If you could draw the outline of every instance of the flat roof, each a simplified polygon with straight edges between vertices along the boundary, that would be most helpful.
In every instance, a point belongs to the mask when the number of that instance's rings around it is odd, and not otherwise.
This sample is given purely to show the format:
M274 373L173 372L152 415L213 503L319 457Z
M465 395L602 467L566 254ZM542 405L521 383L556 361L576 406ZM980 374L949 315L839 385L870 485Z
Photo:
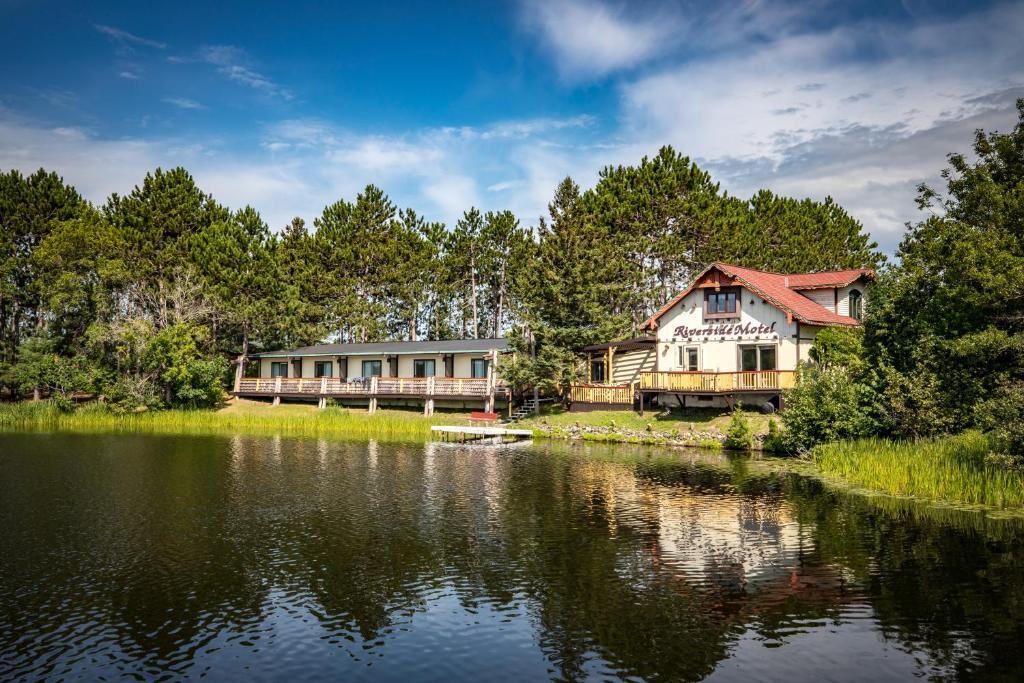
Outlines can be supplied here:
M606 350L610 348L615 347L617 351L625 351L646 348L656 345L657 341L656 337L639 337L630 339L596 344L583 347L582 350L588 352Z
M285 350L269 351L251 354L253 358L275 358L279 357L395 355L463 353L485 353L494 350L505 353L511 349L507 338L488 338L483 339L434 340L424 341L394 341L386 342L321 344Z

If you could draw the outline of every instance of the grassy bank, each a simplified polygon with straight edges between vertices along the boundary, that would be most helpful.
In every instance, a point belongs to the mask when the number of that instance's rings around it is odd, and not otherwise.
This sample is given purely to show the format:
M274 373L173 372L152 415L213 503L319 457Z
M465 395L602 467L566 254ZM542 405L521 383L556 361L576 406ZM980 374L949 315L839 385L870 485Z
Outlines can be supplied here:
M635 412L627 410L580 412L570 412L561 407L545 409L541 414L521 421L523 425L531 427L545 426L566 428L578 424L582 426L620 428L634 430L646 430L664 432L704 431L724 434L730 418L730 412L724 409L690 409L682 413L677 410L670 413L649 413L642 417ZM754 410L744 409L743 413L755 433L767 433L767 424L771 417Z
M462 424L467 416L462 414L438 413L430 417L412 411L379 410L372 416L365 411L330 408L321 411L309 405L288 405L274 406L252 402L236 402L221 410L166 410L124 415L110 413L97 406L87 406L72 412L61 412L46 401L37 403L21 403L0 405L0 430L37 430L99 432L131 432L173 434L204 434L237 433L300 436L327 436L357 440L373 440L397 442L424 442L430 438L430 426L438 424Z
M811 457L824 476L838 477L845 482L891 494L971 505L982 505L1001 509L1024 508L1024 473L985 461L990 448L987 438L975 432L969 432L955 437L911 442L894 442L875 439L827 444L815 448Z

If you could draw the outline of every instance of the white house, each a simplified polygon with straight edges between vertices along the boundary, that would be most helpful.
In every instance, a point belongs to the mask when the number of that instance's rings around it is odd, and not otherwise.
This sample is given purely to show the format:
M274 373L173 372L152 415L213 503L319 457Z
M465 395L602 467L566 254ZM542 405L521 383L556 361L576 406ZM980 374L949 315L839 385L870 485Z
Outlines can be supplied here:
M624 405L654 400L663 405L730 405L737 400L754 404L771 402L777 407L781 391L793 385L797 364L806 358L817 331L829 326L858 326L863 313L866 287L874 278L873 270L863 269L816 273L782 274L761 271L716 262L643 324L649 336L587 347L589 382L573 389L574 409L590 409L602 405Z

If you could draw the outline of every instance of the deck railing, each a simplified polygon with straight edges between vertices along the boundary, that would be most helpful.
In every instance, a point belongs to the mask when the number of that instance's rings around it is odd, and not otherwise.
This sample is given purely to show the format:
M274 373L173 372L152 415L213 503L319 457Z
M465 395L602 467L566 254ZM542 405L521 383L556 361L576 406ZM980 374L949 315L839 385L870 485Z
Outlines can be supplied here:
M642 390L653 390L686 393L729 393L747 391L761 391L782 390L792 388L795 383L795 371L770 370L766 371L732 372L641 372L639 385Z
M584 385L571 385L570 390L570 398L572 402L580 403L632 405L634 398L634 385L602 385L586 384Z
M457 378L435 377L428 378L388 377L362 378L351 381L335 377L307 378L242 378L239 382L237 394L260 394L273 395L277 394L323 396L373 396L378 395L443 396L472 396L487 397L491 391L488 378ZM501 381L493 383L495 392L500 394L506 390Z

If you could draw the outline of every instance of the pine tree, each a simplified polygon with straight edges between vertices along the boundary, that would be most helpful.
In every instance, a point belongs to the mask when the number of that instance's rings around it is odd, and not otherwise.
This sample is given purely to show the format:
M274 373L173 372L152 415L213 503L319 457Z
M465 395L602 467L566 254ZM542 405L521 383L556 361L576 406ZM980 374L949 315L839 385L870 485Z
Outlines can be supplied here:
M172 323L175 287L187 263L189 238L216 222L230 220L230 212L197 187L193 179L185 169L178 167L166 172L159 168L145 177L143 184L124 197L113 193L104 208L105 217L119 230L126 245L125 260L135 281L135 303L150 316L160 329Z

